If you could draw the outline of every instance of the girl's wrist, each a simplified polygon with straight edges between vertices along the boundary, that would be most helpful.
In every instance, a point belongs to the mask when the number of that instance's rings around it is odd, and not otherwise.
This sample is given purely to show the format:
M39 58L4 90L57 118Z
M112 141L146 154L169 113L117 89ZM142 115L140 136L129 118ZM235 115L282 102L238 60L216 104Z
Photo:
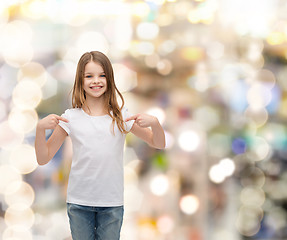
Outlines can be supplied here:
M42 126L41 121L39 121L36 126L36 130L44 130L46 129Z

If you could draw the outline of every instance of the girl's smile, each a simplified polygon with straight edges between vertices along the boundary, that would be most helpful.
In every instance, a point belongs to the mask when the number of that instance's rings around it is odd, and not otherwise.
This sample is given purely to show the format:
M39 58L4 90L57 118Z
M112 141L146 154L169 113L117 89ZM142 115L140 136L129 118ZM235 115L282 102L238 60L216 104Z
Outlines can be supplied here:
M107 89L107 82L105 73L101 65L92 61L88 62L85 67L84 78L84 90L86 93L86 97L94 97L98 98L103 96Z

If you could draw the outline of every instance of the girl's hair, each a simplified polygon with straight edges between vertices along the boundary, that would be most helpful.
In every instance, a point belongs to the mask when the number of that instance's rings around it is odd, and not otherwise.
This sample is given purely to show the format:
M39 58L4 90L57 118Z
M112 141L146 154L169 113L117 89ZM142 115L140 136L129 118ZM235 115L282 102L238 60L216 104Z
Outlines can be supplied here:
M86 97L85 92L83 87L84 79L84 72L86 64L92 61L96 63L101 65L104 71L106 77L107 85L107 89L104 94L105 98L105 103L104 108L108 110L108 114L112 119L112 128L114 134L114 126L116 121L119 130L123 133L128 133L125 129L125 123L122 116L121 111L124 105L124 98L115 85L114 76L112 65L109 59L102 53L98 51L93 51L91 52L87 52L82 55L78 63L76 73L75 80L73 88L72 97L72 104L73 108L81 108L86 105ZM122 104L120 108L117 101L116 92L120 96Z

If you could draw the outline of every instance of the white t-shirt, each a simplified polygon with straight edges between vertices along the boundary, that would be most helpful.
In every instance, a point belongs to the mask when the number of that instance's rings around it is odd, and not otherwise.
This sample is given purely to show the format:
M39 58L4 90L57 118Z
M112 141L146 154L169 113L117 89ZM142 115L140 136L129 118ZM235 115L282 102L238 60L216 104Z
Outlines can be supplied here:
M123 190L124 186L123 169L123 153L125 138L125 134L120 132L115 122L114 135L111 130L112 119L109 115L99 116L91 116L84 112L82 108L73 108L65 111L62 117L69 119L68 123L60 121L59 125L65 130L72 140L73 150L73 156L67 191L67 202L81 205L92 206L119 206L123 205ZM123 107L122 114L124 120L130 116L127 109ZM130 131L134 122L133 120L126 122L126 130Z

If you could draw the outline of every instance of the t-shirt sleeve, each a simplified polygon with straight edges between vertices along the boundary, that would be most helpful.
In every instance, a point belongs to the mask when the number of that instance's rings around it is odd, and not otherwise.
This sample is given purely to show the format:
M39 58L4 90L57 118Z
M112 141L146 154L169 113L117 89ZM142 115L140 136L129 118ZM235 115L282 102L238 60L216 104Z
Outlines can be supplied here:
M60 120L59 122L59 126L63 128L67 133L68 135L70 134L70 130L69 121L68 123ZM69 117L69 109L68 109L60 116L69 120L70 120Z
M132 116L132 115L128 110L128 109L124 107L122 111L123 120L125 121L127 118ZM132 120L125 122L126 124L126 130L129 131L130 131L135 121L136 120Z

